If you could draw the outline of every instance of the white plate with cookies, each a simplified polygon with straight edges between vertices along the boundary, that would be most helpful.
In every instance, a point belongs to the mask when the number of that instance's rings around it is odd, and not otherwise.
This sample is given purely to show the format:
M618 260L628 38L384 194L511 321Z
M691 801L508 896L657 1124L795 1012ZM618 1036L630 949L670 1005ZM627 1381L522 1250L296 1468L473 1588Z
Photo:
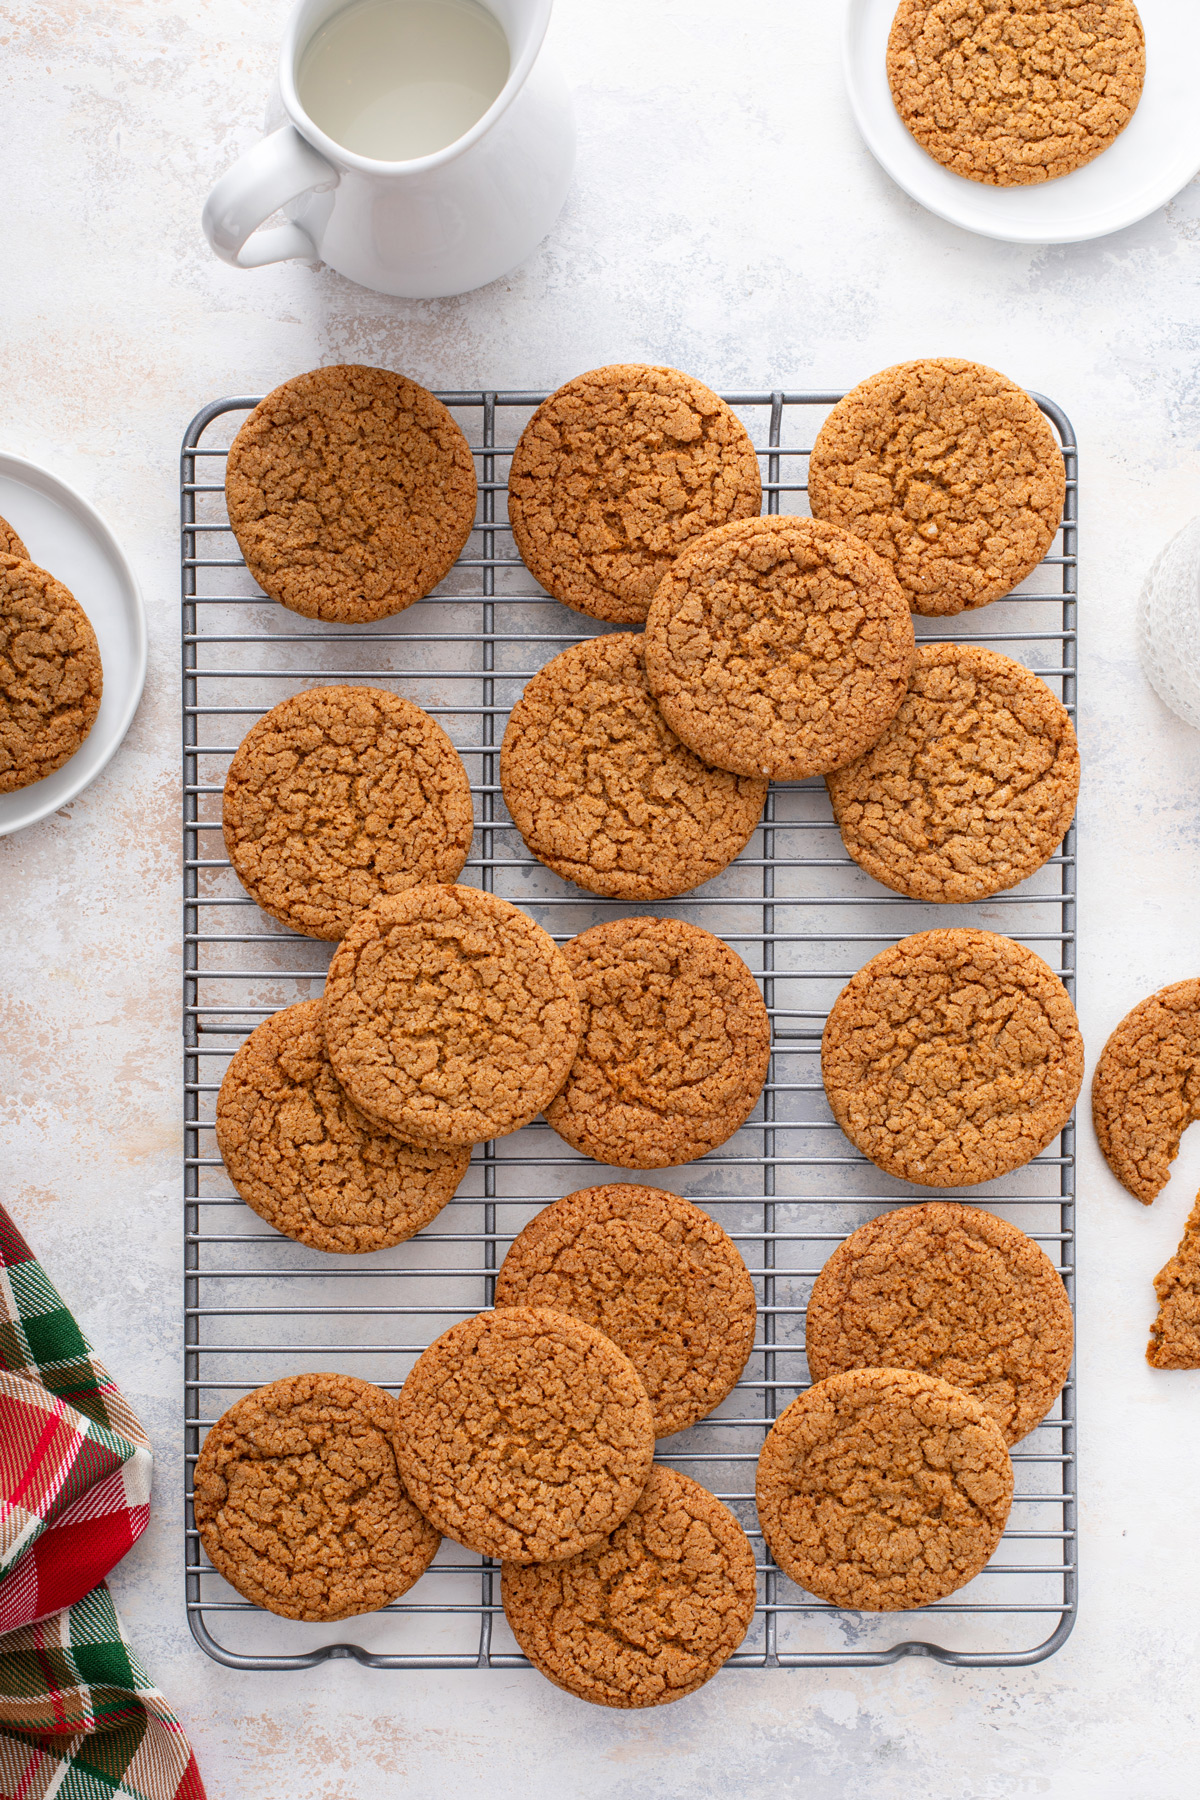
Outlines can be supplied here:
M76 797L107 765L126 734L141 697L147 666L147 633L144 607L134 572L110 528L87 499L52 472L13 453L0 451L0 514L23 543L29 559L66 587L85 613L96 638L102 666L103 684L99 712L77 751L56 770L31 784L0 794L0 837L39 821Z
M1095 159L1066 174L1027 185L996 186L955 173L924 150L902 120L889 85L886 51L899 0L848 0L844 31L844 68L850 103L863 138L881 166L908 195L937 216L972 232L1006 241L1035 244L1069 243L1105 236L1144 219L1176 195L1200 170L1200 6L1197 0L1137 0L1147 46L1144 88L1127 126Z

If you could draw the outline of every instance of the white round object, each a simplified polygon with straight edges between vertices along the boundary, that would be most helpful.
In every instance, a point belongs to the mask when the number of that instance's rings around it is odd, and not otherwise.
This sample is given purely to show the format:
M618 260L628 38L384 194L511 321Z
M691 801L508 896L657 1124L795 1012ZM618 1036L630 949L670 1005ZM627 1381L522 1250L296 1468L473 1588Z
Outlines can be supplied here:
M144 608L135 576L113 533L88 500L51 472L14 454L0 451L0 512L24 542L31 559L68 587L88 618L97 637L103 672L102 701L95 723L78 751L59 769L32 785L0 795L0 837L39 821L77 796L105 767L124 738L141 697L147 665L147 634Z
M1138 601L1138 636L1140 656L1146 676L1166 705L1188 724L1200 730L1200 518L1195 519L1170 541L1152 564Z
M1146 35L1147 69L1143 94L1131 121L1114 143L1088 164L1070 174L1035 185L1001 188L963 178L939 164L913 139L895 107L887 77L886 47L899 0L849 0L844 27L844 70L850 102L861 134L878 162L906 193L936 215L972 232L1006 241L1036 244L1067 243L1100 237L1134 224L1162 206L1191 181L1200 168L1200 101L1196 95L1200 62L1200 4L1195 0L1136 0Z

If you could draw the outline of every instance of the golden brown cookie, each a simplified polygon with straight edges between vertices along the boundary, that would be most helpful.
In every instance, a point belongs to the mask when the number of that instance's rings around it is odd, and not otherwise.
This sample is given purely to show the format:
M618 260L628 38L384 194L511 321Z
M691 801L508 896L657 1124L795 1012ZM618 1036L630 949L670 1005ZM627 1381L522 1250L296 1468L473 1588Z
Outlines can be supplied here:
M583 1321L540 1307L512 1307L464 1320L440 1336L417 1360L398 1399L397 1459L408 1490L426 1517L454 1540L475 1551L516 1563L551 1562L580 1554L612 1531L634 1506L650 1474L654 1441L652 1409L634 1367L607 1337Z
M1021 1439L1046 1416L1066 1381L1072 1357L1073 1321L1062 1278L1037 1244L1014 1226L981 1209L946 1202L901 1209L876 1217L849 1236L829 1257L814 1284L806 1315L806 1354L813 1379L857 1368L901 1368L934 1375L974 1397L998 1423L1009 1445Z
M246 1203L279 1232L322 1251L359 1254L403 1242L430 1222L455 1193L470 1162L470 1149L443 1150L406 1144L368 1121L338 1083L325 1051L320 999L291 1006L261 1023L231 1059L220 1087L215 1118L217 1144L232 1183Z
M734 1243L714 1220L688 1201L663 1190L628 1184L612 1184L578 1191L543 1209L521 1232L508 1251L496 1281L495 1305L540 1305L581 1318L605 1333L634 1364L654 1409L656 1437L681 1431L712 1411L736 1385L753 1346L757 1316L754 1284Z
M0 516L0 553L22 560L29 560L28 550L9 522Z
M1200 1201L1199 1197L1192 1210L1176 1253L1155 1278L1155 1288L1159 1303L1159 1311L1153 1326L1146 1354L1148 1363L1159 1369L1200 1369Z
M354 918L382 896L427 883L454 883L466 862L474 829L469 777L449 738L436 722L410 701L374 687L339 686L309 690L280 702L251 728L232 759L224 788L223 829L227 853L240 880L262 909L294 930L321 939L341 939Z
M103 682L100 655L93 627L72 594L48 572L18 556L0 554L0 794L24 788L55 772L77 752L93 726L100 708Z
M1027 879L1057 850L1074 814L1080 775L1078 746L1069 714L1044 681L1015 661L981 646L954 643L920 646L905 700L879 740L860 760L826 776L834 814L849 854L877 881L912 898L940 903L975 901Z
M906 127L929 156L966 179L1002 187L1033 184L1063 176L1093 160L1123 132L1139 102L1145 77L1145 35L1133 0L901 0L889 36L886 64L893 100Z
M712 1677L745 1638L756 1604L755 1554L742 1527L722 1503L689 1477L657 1464L636 1506L615 1530L591 1549L568 1560L532 1566L504 1565L501 1594L507 1619L519 1645L536 1668L558 1687L591 1703L623 1708L661 1705L694 1692Z
M242 1596L280 1616L315 1621L337 1620L378 1609L397 1599L415 1583L435 1556L441 1537L411 1502L396 1464L396 1401L367 1381L321 1372L284 1378L245 1396L226 1411L206 1436L195 1470L194 1514L203 1546L215 1568Z
M895 573L914 613L945 616L981 606L1011 592L1038 564L1056 538L1065 496L1065 466L1051 427L1031 397L1008 378L985 366L952 357L897 364L860 383L832 409L818 435L809 463L809 499L814 516L837 524L866 541Z
M938 1378L904 1369L860 1369L830 1376L794 1401L774 1424L758 1460L757 1510L767 1544L785 1574L811 1594L836 1606L871 1611L904 1610L927 1606L964 1586L982 1570L1001 1540L1013 1497L1013 1469L1000 1427L978 1401Z
M659 580L683 545L714 526L760 512L761 484L756 454L747 432L724 401L700 382L671 368L628 364L603 367L573 379L542 403L522 433L511 462L508 504L516 547L532 574L557 600L594 617L622 623L642 622Z
M623 1168L649 1169L686 1163L725 1142L746 1120L759 1098L770 1063L770 1020L757 983L744 962L723 941L696 926L673 919L625 918L603 922L576 937L563 948L580 997L581 1029L578 1053L560 1091L544 1111L549 1124L574 1148L600 1162Z
M324 995L324 1030L329 1056L339 1080L366 1115L409 1141L443 1147L464 1146L516 1131L546 1106L569 1073L579 1041L579 1005L569 964L549 936L516 906L473 888L422 886L380 901L356 920L332 957Z
M1200 1116L1200 979L1190 979L1166 987L1138 1004L1118 1025L1107 1040L1094 1074L1092 1089L1093 1121L1100 1146L1112 1171L1133 1196L1148 1205L1168 1182L1170 1161L1176 1156L1184 1129Z
M285 382L259 403L240 428L228 455L225 491L230 522L250 572L267 594L298 614L330 622L363 623L396 613L426 595L451 568L472 529L477 493L473 458L462 432L441 402L417 384L393 372L357 365L340 365L315 370Z
M867 963L843 989L829 1014L822 1041L822 1077L835 1119L852 1142L884 1171L921 1186L967 1186L992 1179L1026 1164L1056 1137L1071 1114L1083 1077L1083 1042L1073 1007L1058 976L1035 953L1005 937L972 928L922 932L890 946Z
M914 653L913 627L904 596L887 566L862 543L840 528L797 517L765 517L721 527L680 554L656 591L644 632L647 681L671 730L703 760L741 775L793 780L856 760L880 735L904 699Z
M686 892L718 874L743 850L761 816L769 783L710 767L683 745L668 726L646 685L640 634L615 633L574 646L553 659L528 684L510 716L501 751L500 778L506 804L528 848L555 872L592 892L633 900L655 900Z

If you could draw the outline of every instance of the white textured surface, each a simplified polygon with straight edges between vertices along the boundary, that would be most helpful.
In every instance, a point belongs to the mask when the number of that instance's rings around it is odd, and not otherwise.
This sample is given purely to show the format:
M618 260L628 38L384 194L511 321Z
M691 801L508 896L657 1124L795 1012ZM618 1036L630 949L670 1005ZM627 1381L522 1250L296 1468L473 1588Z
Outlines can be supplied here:
M1137 658L1134 602L1153 553L1200 508L1200 184L1137 228L1091 245L1032 251L979 240L924 215L882 176L852 131L838 69L839 8L827 0L558 0L555 40L577 92L582 136L578 178L560 227L529 266L480 294L434 304L392 302L300 268L238 274L209 257L197 224L207 186L257 133L284 8L281 0L9 0L0 23L0 115L5 121L0 442L62 472L108 516L134 562L151 611L151 664L145 699L125 747L96 785L61 814L0 845L0 1190L148 1426L158 1455L155 1518L113 1583L133 1638L192 1731L212 1800L437 1800L704 1799L771 1792L813 1800L1190 1799L1196 1793L1200 1575L1195 1518L1200 1465L1200 1374L1156 1374L1143 1363L1154 1273L1173 1249L1200 1177L1200 1138L1186 1144L1168 1191L1148 1210L1118 1189L1081 1120L1082 1615L1072 1640L1052 1661L1024 1672L956 1672L915 1661L878 1672L730 1674L661 1714L600 1714L527 1673L390 1675L343 1664L296 1676L235 1675L207 1662L186 1632L180 1571L178 854L176 448L185 422L206 398L258 390L325 360L380 360L433 385L552 383L608 359L668 360L719 386L843 385L905 356L954 353L986 360L1064 404L1082 442L1081 1009L1091 1068L1109 1029L1139 997L1199 969L1200 736L1169 714L1146 683Z

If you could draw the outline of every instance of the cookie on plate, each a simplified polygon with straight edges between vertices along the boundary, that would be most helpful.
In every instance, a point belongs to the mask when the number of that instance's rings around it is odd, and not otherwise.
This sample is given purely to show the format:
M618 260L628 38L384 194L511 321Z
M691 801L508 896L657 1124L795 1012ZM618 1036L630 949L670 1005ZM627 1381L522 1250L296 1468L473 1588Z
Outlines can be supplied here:
M1057 850L1073 818L1080 780L1079 750L1069 714L1044 681L1022 665L983 646L947 642L919 647L905 700L875 745L860 760L825 776L834 814L847 850L866 872L891 889L923 901L958 903L980 899L1027 879Z
M1035 184L1060 177L1092 161L1117 139L1138 106L1145 77L1145 41L1141 22L1133 0L986 0L986 4L964 5L962 0L900 0L888 40L886 68L895 107L908 130L929 156L965 179L1001 187Z
M761 816L768 789L766 780L735 775L702 762L670 729L646 685L641 635L616 633L575 645L555 658L530 680L510 717L501 749L500 778L505 801L527 847L554 872L592 892L638 901L667 898L698 886L722 871L745 847Z
M1053 544L1066 498L1063 455L1047 419L1024 389L990 367L956 358L935 358L895 365L859 384L833 408L819 432L809 463L809 499L814 516L840 525L868 543L894 572L915 614L950 615L982 606L1012 591L1038 564Z
M583 1319L605 1333L631 1359L654 1409L656 1437L682 1431L712 1411L736 1385L753 1346L757 1316L754 1284L734 1243L714 1220L687 1200L663 1190L630 1184L612 1184L574 1192L542 1210L520 1233L508 1251L496 1280L495 1305L540 1305Z
M73 595L49 573L21 557L0 553L0 794L31 786L64 765L79 749L95 723L101 703L103 680L99 647L90 622Z
M473 812L468 775L449 738L433 719L405 698L367 685L311 689L280 702L250 729L232 759L224 787L223 830L227 852L240 881L264 911L296 931L321 939L340 940L355 917L384 895L427 883L454 883L465 864L473 835Z
M913 628L907 602L887 564L847 531L809 519L775 516L734 523L707 534L679 555L658 586L647 620L644 645L647 681L669 726L703 761L745 776L792 780L842 766L862 755L884 730L904 699L914 654Z
M1085 1053L1076 1015L1059 976L1034 952L995 933L965 928L922 932L890 946L867 963L841 991L828 1017L822 1040L822 1077L834 1118L851 1141L885 1172L919 1185L941 1187L977 1184L1019 1168L1048 1146L1068 1120L1082 1082Z
M961 1588L983 1569L1001 1540L1014 1495L1012 1463L1000 1427L977 1400L934 1376L898 1369L857 1369L821 1380L789 1406L772 1427L759 1458L756 1489L759 1518L768 1547L785 1574L811 1594L836 1606L871 1611L905 1610L927 1606Z
M0 553L23 560L28 560L28 550L9 522L0 516Z
M1040 1247L1016 1227L979 1208L939 1202L889 1212L864 1224L835 1249L816 1278L806 1313L806 1355L813 1379L857 1368L902 1368L935 1375L974 1397L995 1420L1011 1445L1027 1434L1046 1416L1066 1381L1072 1357L1073 1321L1062 1278Z
M393 614L425 596L448 573L472 530L478 485L467 440L443 404L418 384L390 371L357 365L339 365L311 371L277 387L249 414L229 450L225 486L229 519L249 570L267 594L294 612L329 623L365 623Z
M680 920L638 917L606 921L573 938L563 949L579 995L581 1027L578 1051L563 1085L544 1112L549 1123L572 1147L604 1164L648 1170L688 1162L725 1142L745 1122L759 1098L770 1063L770 1020L755 978L740 957L718 937Z
M1154 1284L1159 1303L1159 1308L1146 1353L1148 1363L1159 1369L1200 1369L1200 1197L1192 1210L1176 1253L1155 1278Z
M641 1497L622 1523L596 1546L568 1560L532 1566L504 1565L501 1587L505 1615L521 1649L548 1680L580 1699L611 1707L632 1708L664 1704L694 1692L709 1680L743 1641L757 1604L755 1556L749 1540L733 1514L704 1487L674 1470L656 1464Z
M1185 1127L1200 1117L1200 978L1169 985L1140 1003L1115 1028L1105 1045L1094 1074L1092 1088L1093 1121L1099 1144L1114 1174L1134 1197L1149 1205L1165 1185Z
M553 940L520 909L490 894L467 888L424 886L382 900L357 918L333 955L324 993L324 1032L330 1060L340 1082L367 1116L408 1141L442 1147L465 1146L518 1130L546 1106L569 1073L579 1041L579 1004L570 967Z
M552 1562L578 1555L608 1535L632 1509L650 1477L654 1440L652 1408L633 1365L609 1339L589 1324L542 1307L513 1307L477 1315L449 1328L419 1357L402 1389L397 1406L397 1457L408 1491L425 1516L455 1541L479 1553L522 1564Z
M224 1413L205 1438L195 1470L194 1512L202 1543L214 1567L243 1597L284 1618L329 1622L376 1610L402 1596L431 1564L441 1537L411 1502L396 1464L396 1403L387 1393L358 1378L322 1372L281 1379L243 1397Z
M406 1144L373 1124L356 1107L335 1076L324 1045L320 999L293 1005L261 1023L231 1059L220 1087L214 1116L217 1144L232 1183L246 1203L279 1232L322 1251L351 1254L365 1253L404 1241L429 1223L454 1195L469 1166L470 1149L443 1150Z
M533 575L556 599L591 616L621 623L641 623L658 582L681 548L697 535L727 521L758 514L762 501L757 457L748 434L728 405L696 379L666 367L622 363L601 368L572 379L541 404L523 431L512 458L508 494L509 517L518 551Z

